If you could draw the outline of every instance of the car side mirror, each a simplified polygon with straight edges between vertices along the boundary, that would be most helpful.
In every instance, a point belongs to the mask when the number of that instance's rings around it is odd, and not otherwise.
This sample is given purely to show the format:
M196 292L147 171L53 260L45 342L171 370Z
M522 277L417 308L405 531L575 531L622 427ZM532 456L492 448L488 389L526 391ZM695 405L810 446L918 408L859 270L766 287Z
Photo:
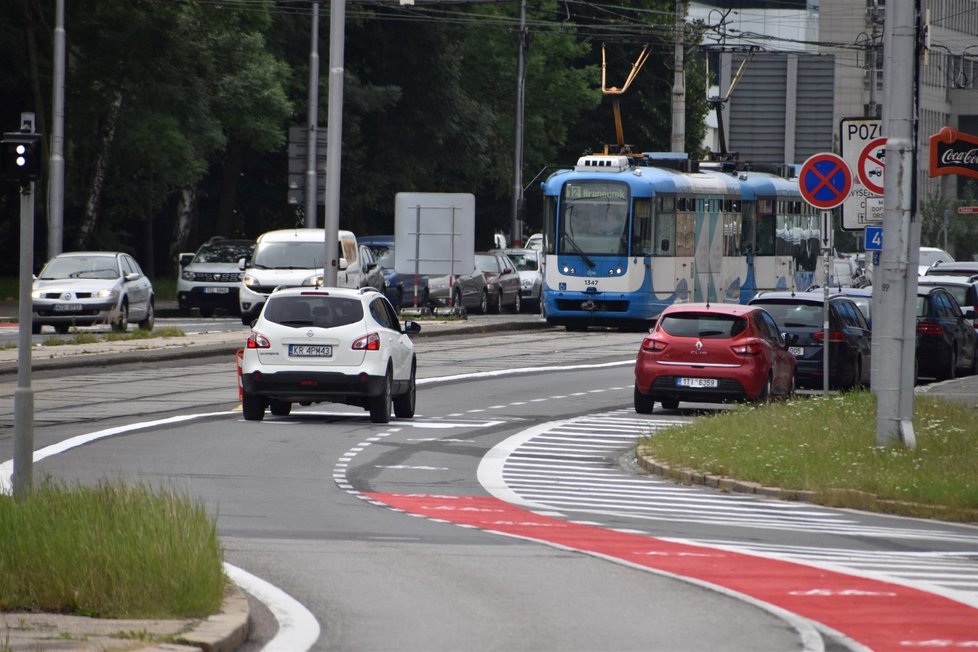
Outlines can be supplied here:
M344 270L348 269L349 266L346 258L340 258L338 262L338 269L340 270Z
M238 260L238 266L240 270L245 270L247 267L249 259L245 257L243 257Z
M139 279L142 276L138 273L134 272L130 272L130 273L125 275L125 281L127 282L131 282Z
M799 335L794 333L781 332L781 339L784 346L787 347L795 345L799 339Z
M194 253L180 253L179 256L179 263L180 267L185 267L191 263L195 255Z
M978 318L978 313L977 313L973 310L969 310L964 313L964 317L967 319L971 319L973 320L977 318Z
M408 320L404 322L404 323L402 332L409 335L418 334L421 330L421 325L417 322L412 320Z

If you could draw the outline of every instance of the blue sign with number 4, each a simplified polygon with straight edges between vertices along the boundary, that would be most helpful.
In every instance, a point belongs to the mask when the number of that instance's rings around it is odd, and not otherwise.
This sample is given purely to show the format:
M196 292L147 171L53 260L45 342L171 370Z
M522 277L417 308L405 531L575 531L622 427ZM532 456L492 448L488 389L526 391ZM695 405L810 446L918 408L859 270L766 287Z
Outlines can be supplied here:
M864 249L867 251L882 251L883 235L882 226L865 227L865 244Z

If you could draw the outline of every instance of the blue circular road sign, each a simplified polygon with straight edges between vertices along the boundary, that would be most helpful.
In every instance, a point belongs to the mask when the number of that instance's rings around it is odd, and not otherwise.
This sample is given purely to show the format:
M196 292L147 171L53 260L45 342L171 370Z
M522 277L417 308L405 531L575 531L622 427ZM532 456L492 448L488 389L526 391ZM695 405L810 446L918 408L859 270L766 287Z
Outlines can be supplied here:
M800 192L805 200L814 207L821 209L830 209L841 205L849 195L853 181L851 171L843 158L832 153L820 153L812 156L802 165L799 177Z

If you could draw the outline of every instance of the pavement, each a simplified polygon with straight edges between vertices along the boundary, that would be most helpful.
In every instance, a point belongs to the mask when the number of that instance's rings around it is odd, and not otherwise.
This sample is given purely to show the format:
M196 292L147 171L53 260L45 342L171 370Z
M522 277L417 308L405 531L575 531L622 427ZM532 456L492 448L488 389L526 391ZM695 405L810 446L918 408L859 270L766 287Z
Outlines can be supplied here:
M236 649L248 639L249 607L243 592L229 580L228 592L221 612L206 619L158 620L103 619L48 613L0 613L0 650L14 652L43 650L81 652L112 650L150 652L204 650L222 652ZM187 337L169 337L55 346L34 345L31 356L32 370L61 369L172 359L181 360L227 354L231 360L237 350L245 344L246 330L204 332ZM702 484L730 491L739 491L795 500L807 500L805 496L726 478L703 476L687 469L671 469L648 458L640 457L637 463L647 470L690 484ZM544 321L488 321L469 319L462 320L424 321L420 337L426 337L548 327ZM915 394L936 396L978 408L978 375L916 387ZM19 353L16 347L0 349L0 378L6 375L11 382L17 370ZM17 303L0 301L0 325L16 321ZM157 310L157 316L175 315L175 307L164 303ZM161 643L145 643L150 636Z

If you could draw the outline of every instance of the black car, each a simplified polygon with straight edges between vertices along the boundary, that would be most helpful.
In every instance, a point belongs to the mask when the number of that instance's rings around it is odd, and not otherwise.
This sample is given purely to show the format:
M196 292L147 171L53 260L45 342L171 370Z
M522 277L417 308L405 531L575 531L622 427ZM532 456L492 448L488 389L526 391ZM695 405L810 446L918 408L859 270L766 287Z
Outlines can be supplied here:
M943 380L956 377L959 372L970 374L978 373L978 336L973 325L977 313L970 309L964 312L952 294L942 287L918 286L917 297L916 354L917 376L932 377Z
M796 357L796 386L818 389L824 387L824 335L823 322L824 292L777 292L763 293L750 301L750 305L762 305L774 318L784 333L793 337L789 349ZM829 388L849 389L859 386L868 386L871 369L871 331L862 312L850 297L832 293L829 297Z

